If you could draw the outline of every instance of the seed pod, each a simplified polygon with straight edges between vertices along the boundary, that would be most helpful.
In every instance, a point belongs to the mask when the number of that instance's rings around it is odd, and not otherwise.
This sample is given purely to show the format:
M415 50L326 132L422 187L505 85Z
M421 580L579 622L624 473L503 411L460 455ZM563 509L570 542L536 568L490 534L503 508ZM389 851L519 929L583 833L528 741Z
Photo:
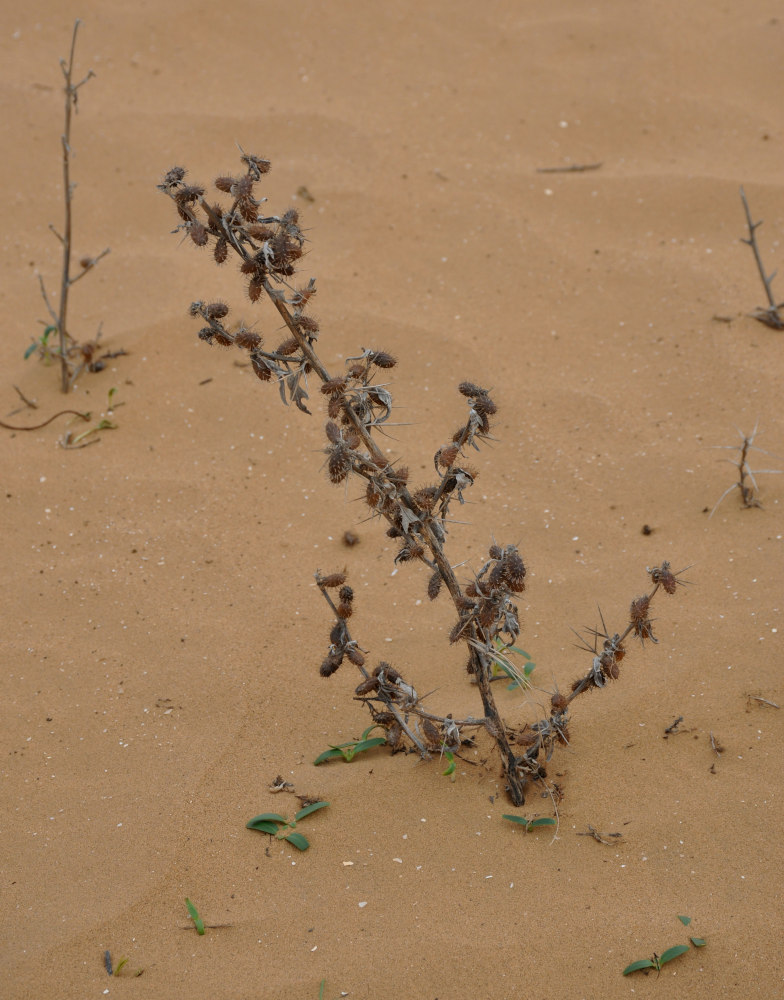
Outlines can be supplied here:
M458 391L466 397L473 398L486 395L486 390L475 384L466 381L459 384Z
M293 336L284 341L276 348L275 353L286 356L290 356L296 353L299 348L299 343Z
M317 582L320 587L327 588L338 588L344 585L346 581L346 574L338 572L322 577L317 577Z
M497 544L492 544L489 549L489 558L497 560L502 559L503 551Z
M333 395L341 393L345 390L347 384L345 378L335 378L324 382L321 386L321 392L326 395Z
M339 656L331 654L325 658L320 667L320 675L323 677L329 677L339 668L342 662L342 656Z
M361 651L354 646L349 646L344 653L351 663L358 667L364 666L365 658Z
M459 449L457 443L453 443L441 448L436 454L437 465L447 470L453 465L457 458L459 453Z
M340 588L339 595L340 602L351 603L354 597L354 591L349 585L345 584Z
M263 290L263 284L261 279L258 275L254 275L249 282L248 291L248 295L251 302L256 302L260 297Z
M442 579L439 571L437 569L431 576L428 582L427 593L428 597L431 601L436 599L439 595L442 583Z
M231 193L232 187L236 181L230 176L220 176L214 180L214 186L224 193Z
M422 726L428 744L432 747L437 747L441 742L441 737L439 731L433 723L428 719L423 719Z
M349 603L340 602L336 608L336 612L339 617L344 620L348 619L353 614L353 606Z
M239 347L251 351L257 349L261 344L261 337L256 333L242 327L235 333L235 344Z
M260 355L253 352L250 355L250 359L255 375L262 381L269 381L273 374Z
M562 693L557 692L551 696L551 706L554 712L562 712L568 707L568 699Z
M333 484L338 484L344 481L351 470L352 466L351 460L345 448L342 444L338 444L332 450L329 456L327 465L329 478Z
M397 364L397 359L392 355L384 351L373 351L368 355L368 360L380 368L385 369L389 369L393 367Z
M317 334L319 330L319 323L314 317L301 315L295 320L297 326L305 332L311 335Z
M356 696L362 696L378 691L379 681L377 677L371 677L366 679L356 687L355 692Z
M228 254L228 241L226 237L220 237L217 241L213 250L213 255L217 264L223 264L227 260Z
M497 406L487 395L478 397L473 400L473 409L481 416L485 418L494 414L497 412Z
M208 319L217 320L225 317L229 313L229 308L225 303L218 301L206 305L203 310L203 315Z
M194 222L190 225L189 232L190 237L195 245L200 247L206 245L208 241L208 236L204 225L198 222Z
M458 641L467 639L466 631L467 619L462 617L452 626L449 635L449 642L452 644Z
M526 569L522 559L517 551L510 547L508 548L501 564L504 570L504 577L511 590L516 593L522 593L525 589L525 583Z

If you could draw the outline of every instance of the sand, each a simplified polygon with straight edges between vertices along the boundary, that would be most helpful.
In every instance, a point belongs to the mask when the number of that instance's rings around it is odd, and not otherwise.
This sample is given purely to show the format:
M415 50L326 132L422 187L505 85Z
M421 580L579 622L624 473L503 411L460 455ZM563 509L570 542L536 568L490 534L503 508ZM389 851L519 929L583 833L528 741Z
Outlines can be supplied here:
M29 426L70 405L101 419L114 387L113 428L82 450L61 448L70 417L35 432L0 431L3 482L2 997L303 998L402 998L784 997L781 951L782 711L754 697L783 705L781 634L784 587L782 476L758 476L763 508L744 510L733 484L738 429L774 455L784 455L784 337L748 316L766 300L745 236L740 184L749 197L767 270L781 266L784 213L781 21L776 4L509 2L185 4L86 2L78 10L58 1L4 12L0 37L4 205L0 420ZM272 212L298 206L310 243L300 274L318 277L319 352L331 370L367 345L399 356L390 378L397 425L381 443L423 483L432 479L432 457L466 413L455 385L465 377L491 387L499 407L494 444L472 457L480 477L450 534L450 557L467 579L495 540L518 543L529 569L520 643L537 663L532 694L496 689L510 724L534 720L555 686L564 691L589 666L570 629L624 626L630 601L647 589L646 567L668 560L692 584L654 601L656 644L630 649L617 684L574 701L570 745L552 756L547 783L561 787L557 827L523 832L502 815L556 816L547 788L533 789L521 810L506 801L499 759L487 739L465 754L451 783L441 762L373 750L349 763L312 764L321 750L359 735L368 724L349 664L328 681L317 676L331 621L312 574L346 567L357 595L352 629L371 657L397 663L436 711L478 712L479 696L463 671L464 654L445 640L454 617L446 599L426 600L427 568L392 563L396 547L357 499L360 486L332 487L322 470L323 416L290 409L230 353L199 342L188 303L221 296L273 341L281 324L268 305L251 306L237 273L172 233L177 219L156 185L174 163L205 183L238 167L237 145L273 160L265 188ZM105 350L126 352L61 396L56 369L22 356L46 315L36 275L57 299L62 211L60 68L76 14L83 18L76 69L94 69L73 124L76 257L112 250L71 292L71 330L88 340L102 322ZM257 812L295 812L295 795L268 791L277 775L331 805L300 824L312 847L303 853L244 826ZM626 965L689 939L707 941L651 976L621 977ZM186 913L188 896L211 927L199 938ZM784 469L784 459L757 453L751 467ZM595 170L538 174L537 169L594 164ZM104 951L128 963L109 979Z

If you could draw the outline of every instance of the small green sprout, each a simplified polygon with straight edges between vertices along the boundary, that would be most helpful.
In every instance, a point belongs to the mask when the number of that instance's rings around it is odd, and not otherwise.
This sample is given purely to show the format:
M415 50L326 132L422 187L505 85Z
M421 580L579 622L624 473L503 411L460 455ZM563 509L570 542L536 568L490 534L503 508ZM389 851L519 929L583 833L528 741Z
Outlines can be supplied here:
M455 773L456 765L452 751L444 750L444 756L448 762L446 769L441 773L445 776L450 776L450 780L454 782L455 780Z
M49 345L49 337L58 330L53 324L45 327L43 334L38 338L33 338L32 342L26 350L24 354L25 361L33 354L37 352L46 365L50 364L55 356L55 353Z
M654 952L652 959L644 959L633 962L622 971L625 977L633 972L654 969L659 973L663 965L689 951L689 945L683 945L671 946L660 955ZM703 947L706 943L705 939L690 936L690 940L695 947ZM682 915L677 915L678 920L685 926L689 926L693 918Z
M513 690L519 687L523 689L529 688L531 684L529 679L535 668L536 664L525 650L515 646L505 646L497 637L495 643L497 652L490 651L490 655L493 661L493 676L498 676L505 673L511 680L511 684L507 685L507 690ZM522 670L508 658L508 652L521 656L526 662L522 665Z
M127 957L123 956L119 961L113 972L113 976L118 977L123 967L127 964L129 960Z
M193 920L197 933L202 937L205 933L204 922L200 916L197 909L190 899L186 897L185 902L190 916Z
M505 814L501 817L517 824L524 826L527 833L534 828L548 826L556 826L556 820L551 817L544 817L530 820L524 817L509 814Z
M351 762L357 754L386 743L386 737L368 738L368 734L378 726L372 725L365 730L359 739L338 745L330 745L330 749L323 752L315 759L314 766L329 760L341 758L346 762Z
M269 834L279 840L285 840L300 851L304 851L310 846L308 840L300 833L293 831L299 821L318 810L328 806L329 802L319 801L308 805L297 812L292 820L288 820L280 814L274 813L266 813L257 815L246 824L246 828Z

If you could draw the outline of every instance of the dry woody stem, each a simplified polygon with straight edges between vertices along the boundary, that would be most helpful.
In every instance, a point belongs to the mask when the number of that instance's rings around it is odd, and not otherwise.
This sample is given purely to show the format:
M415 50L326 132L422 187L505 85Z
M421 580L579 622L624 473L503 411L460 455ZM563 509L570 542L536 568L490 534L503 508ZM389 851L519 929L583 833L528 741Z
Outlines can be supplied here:
M526 589L526 568L515 544L490 544L484 564L466 581L459 581L446 552L454 504L462 505L477 476L467 457L489 439L497 407L488 390L467 380L457 387L467 411L454 432L435 452L431 482L411 485L408 467L388 459L375 441L393 411L393 398L384 381L398 359L380 347L365 347L345 361L343 371L331 372L318 355L319 322L308 310L317 288L313 278L298 286L293 280L306 243L295 208L278 215L266 214L255 187L270 168L269 160L241 152L242 171L215 179L219 202L202 185L187 183L184 168L172 167L159 187L175 204L179 232L223 265L232 254L238 260L249 300L270 299L284 327L284 339L271 344L242 321L228 324L229 306L222 301L193 301L189 314L200 322L199 338L209 344L243 350L258 380L278 385L282 401L310 414L310 380L316 380L326 413L324 451L326 472L332 483L359 482L370 515L386 523L388 536L396 542L395 564L421 565L427 579L426 594L432 602L445 590L454 606L455 618L447 636L450 643L464 645L467 673L480 692L482 715L461 718L432 711L400 669L383 660L371 667L348 625L354 612L354 593L344 573L316 573L316 583L334 618L320 675L330 677L348 660L362 675L353 695L364 704L392 750L414 750L423 757L460 750L481 729L489 734L498 750L508 793L514 805L523 805L528 784L546 778L546 763L558 743L567 744L570 704L578 695L617 679L627 637L655 642L649 605L659 590L674 594L679 581L666 562L649 571L653 589L632 603L628 624L620 633L592 630L591 668L574 683L570 695L552 694L549 714L532 725L511 726L502 719L491 683L499 667L505 674L514 670L509 657L521 630L517 602Z
M62 233L50 224L50 228L62 246L62 265L59 299L57 309L51 303L43 278L39 275L40 291L51 320L51 326L57 335L58 345L55 354L59 357L61 390L67 393L80 373L85 369L95 371L103 368L98 352L100 329L94 339L79 343L70 333L68 327L68 304L70 288L111 251L107 247L95 257L83 257L79 262L80 270L75 274L72 269L72 228L74 185L71 179L71 115L77 112L79 91L96 74L91 70L78 82L74 82L74 61L78 29L82 22L78 19L74 22L69 58L59 61L65 84L64 130L61 137L64 211L64 223Z

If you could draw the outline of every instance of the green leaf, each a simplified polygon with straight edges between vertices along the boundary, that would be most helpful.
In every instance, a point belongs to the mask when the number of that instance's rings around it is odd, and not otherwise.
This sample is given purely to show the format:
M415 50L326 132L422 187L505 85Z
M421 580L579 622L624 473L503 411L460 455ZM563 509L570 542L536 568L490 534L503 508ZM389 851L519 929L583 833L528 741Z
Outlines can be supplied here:
M381 745L386 743L386 737L374 737L376 738L365 739L359 742L355 745L351 754L351 758L357 754Z
M129 961L128 957L123 956L119 961L113 973L114 976L119 976L122 969Z
M655 969L656 967L655 963L649 959L645 959L636 961L627 966L623 971L623 975L626 976L634 972L644 969L651 968Z
M300 833L292 832L284 838L296 848L301 851L305 851L309 846L308 840Z
M268 822L287 824L287 820L279 814L273 813L263 813L265 814L260 814L251 819L246 825L247 828L256 828L256 825L261 822L270 823Z
M555 819L548 817L538 818L540 819L528 820L527 818L509 814L505 814L501 817L526 827L526 832L535 827L550 826L556 825Z
M526 678L529 677L534 670L536 666L535 662L530 661L525 665L523 673Z
M508 814L504 814L502 818L512 821L512 822L526 826L526 829L529 825L530 821L524 817Z
M455 772L456 766L453 755L450 751L446 751L444 755L448 762L448 767L441 773L445 776L451 775Z
M204 923L193 903L186 896L185 903L190 915L194 922L197 932L201 937L205 932Z
M521 656L525 659L531 661L531 656L527 652L518 647L514 646L508 647L508 649L517 654Z
M318 765L326 761L340 757L345 759L343 752L340 748L334 747L321 753L314 761L314 765Z
M381 728L377 723L368 727L363 733L360 739L365 740L367 739L370 732L377 728Z
M678 918L684 926L688 926L691 922L692 918L688 916L678 915Z
M706 940L702 938L694 937L690 937L692 944L696 947L704 947L706 944Z
M252 823L245 824L247 828L273 835L277 835L278 831L280 827L274 823L265 821L260 821L254 824Z
M329 805L329 803L324 801L321 801L311 804L298 811L295 815L294 820L298 821L302 819L306 816Z
M689 951L689 945L677 945L666 950L659 958L659 964L662 965L683 954Z
M38 349L39 345L39 341L35 340L29 345L24 354L24 360L26 360Z

